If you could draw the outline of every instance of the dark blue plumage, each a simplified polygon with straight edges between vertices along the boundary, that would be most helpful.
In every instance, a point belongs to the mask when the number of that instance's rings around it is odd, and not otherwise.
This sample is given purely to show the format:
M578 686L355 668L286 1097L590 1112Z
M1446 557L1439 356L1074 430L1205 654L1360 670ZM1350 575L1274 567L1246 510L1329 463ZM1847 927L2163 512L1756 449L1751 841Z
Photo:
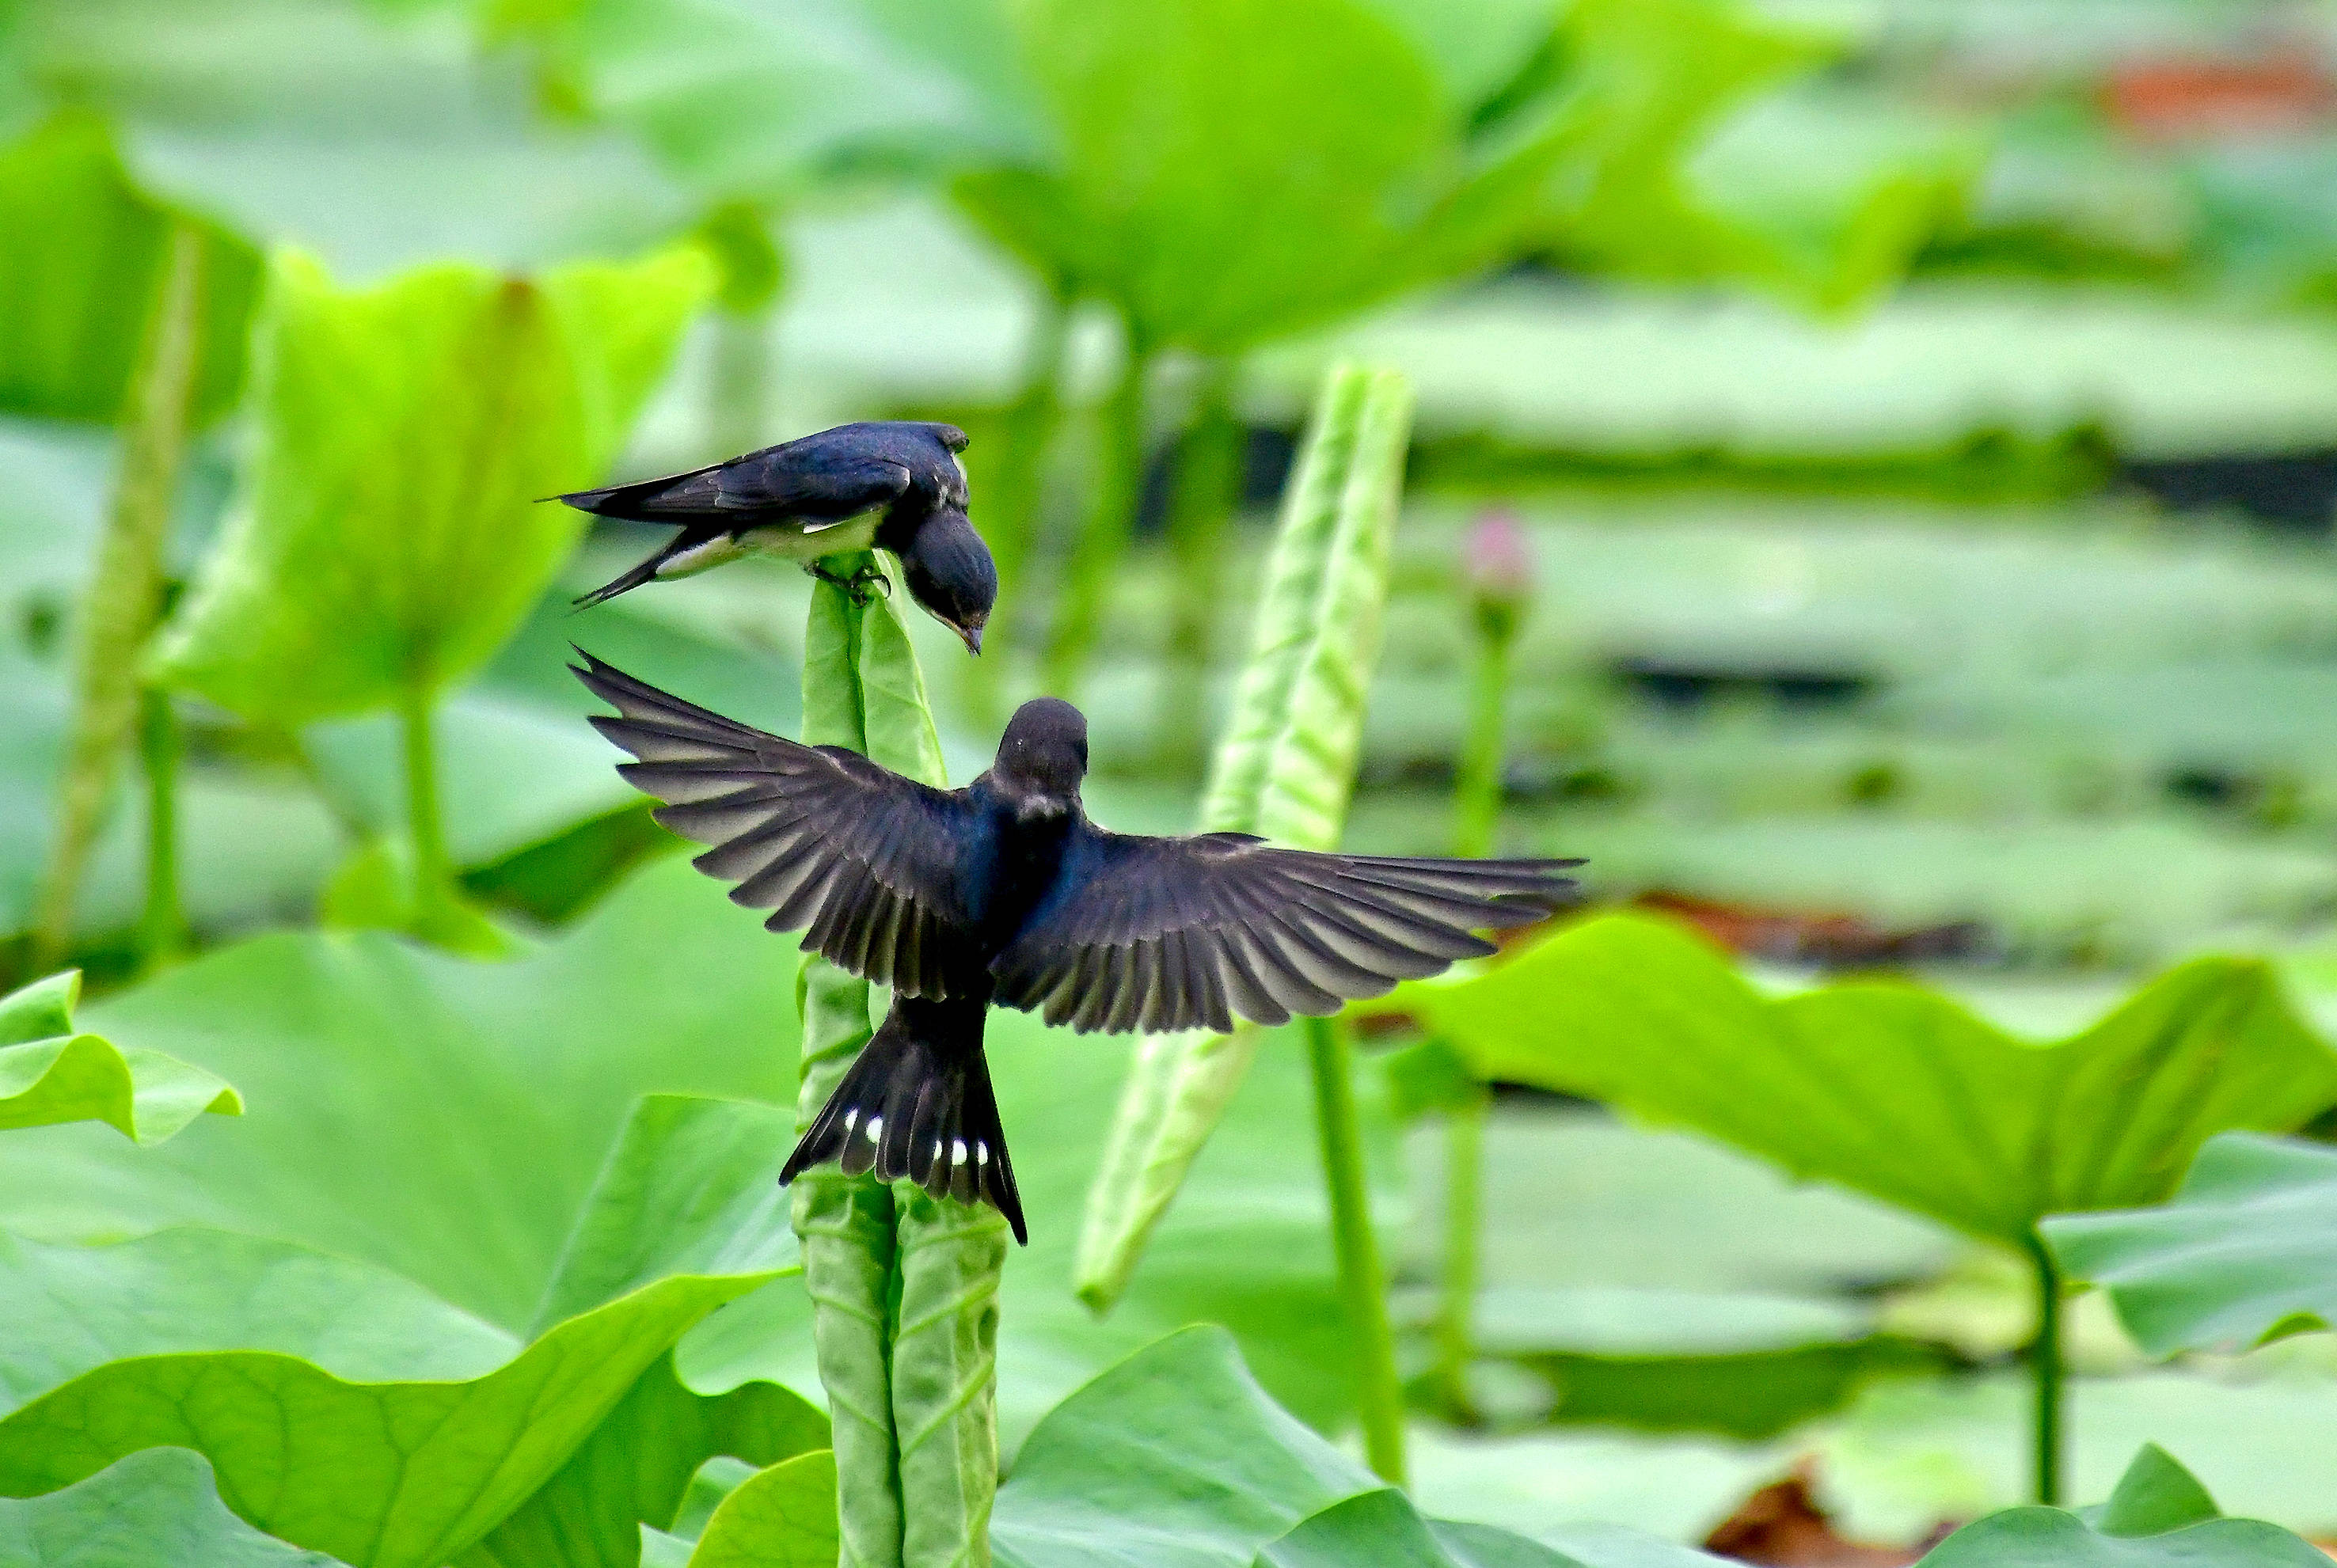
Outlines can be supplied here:
M748 554L764 553L811 563L824 557L881 547L898 555L913 599L957 633L976 654L998 591L995 562L967 516L970 496L956 453L967 445L966 434L953 425L919 422L862 422L840 426L684 473L564 494L556 499L595 515L672 525L680 531L655 553L578 601L581 608L601 603L650 581L692 575Z
M1315 1015L1494 950L1472 930L1525 924L1569 901L1569 861L1363 857L1280 849L1241 833L1175 838L1115 834L1087 820L1080 793L1088 766L1087 722L1069 702L1035 698L1012 716L991 767L958 791L931 789L840 747L808 747L751 729L660 691L585 655L579 677L619 713L592 722L637 760L620 767L630 782L664 801L657 820L710 846L695 862L778 930L806 929L803 947L895 991L895 1009L788 1163L787 1175L830 1158L948 1192L968 1180L958 1165L974 1159L978 1190L1024 1232L981 1052L982 1014L990 1004L1036 1011L1077 1031L1231 1030L1237 1017L1268 1025Z

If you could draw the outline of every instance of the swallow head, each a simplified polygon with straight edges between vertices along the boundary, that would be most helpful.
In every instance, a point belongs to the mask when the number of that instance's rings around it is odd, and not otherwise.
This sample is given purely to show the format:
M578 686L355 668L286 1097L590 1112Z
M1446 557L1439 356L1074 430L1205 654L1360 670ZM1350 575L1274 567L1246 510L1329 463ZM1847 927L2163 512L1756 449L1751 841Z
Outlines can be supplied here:
M902 552L903 573L913 598L932 615L956 632L973 654L979 655L985 626L995 606L999 589L996 567L988 548L962 511L945 510L933 513L917 530Z
M1089 765L1087 722L1079 709L1064 699L1041 696L1023 703L1012 716L1001 740L992 773L1020 794L1063 803L1076 800Z

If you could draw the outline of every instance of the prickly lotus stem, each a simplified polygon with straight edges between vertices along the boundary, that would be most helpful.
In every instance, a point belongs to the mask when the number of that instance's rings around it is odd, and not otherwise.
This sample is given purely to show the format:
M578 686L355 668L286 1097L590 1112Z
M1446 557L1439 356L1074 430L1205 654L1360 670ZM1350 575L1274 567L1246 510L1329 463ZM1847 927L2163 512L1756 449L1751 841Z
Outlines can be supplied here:
M798 1177L793 1212L815 1310L815 1347L834 1422L843 1568L982 1568L989 1563L988 1524L996 1488L995 1364L999 1285L1006 1250L1006 1222L993 1210L933 1199L905 1181L895 1187L826 1167ZM889 599L861 604L825 579L816 584L805 648L805 741L849 746L895 771L936 785L944 783L939 748L915 657ZM799 1120L807 1125L871 1034L870 986L816 958L806 960L803 983L804 1039ZM826 563L846 579L866 558Z

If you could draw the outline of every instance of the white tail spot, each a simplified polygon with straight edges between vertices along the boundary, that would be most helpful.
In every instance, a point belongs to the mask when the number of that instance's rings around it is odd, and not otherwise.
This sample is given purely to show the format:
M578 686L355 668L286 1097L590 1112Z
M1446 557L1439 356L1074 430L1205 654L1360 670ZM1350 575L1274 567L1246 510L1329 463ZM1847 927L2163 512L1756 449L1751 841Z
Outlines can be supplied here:
M935 1163L939 1162L943 1154L944 1144L941 1139L937 1138L934 1141L934 1147L933 1158Z
M870 1117L865 1128L865 1136L870 1143L875 1144L880 1142L883 1125L883 1116L878 1115Z
M989 1157L986 1144L977 1142L973 1146L977 1164L986 1166Z
M844 1128L847 1140L852 1135L860 1114L859 1108L856 1106L847 1109L844 1120Z
M961 1165L967 1162L968 1156L967 1144L962 1139L953 1140L951 1162L953 1165Z

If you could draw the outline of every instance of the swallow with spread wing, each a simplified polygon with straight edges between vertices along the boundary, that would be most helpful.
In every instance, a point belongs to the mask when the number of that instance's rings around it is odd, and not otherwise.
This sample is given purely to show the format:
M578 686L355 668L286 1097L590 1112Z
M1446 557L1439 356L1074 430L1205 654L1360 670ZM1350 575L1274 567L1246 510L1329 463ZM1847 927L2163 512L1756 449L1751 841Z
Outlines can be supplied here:
M555 499L597 515L675 526L680 531L651 556L577 601L580 608L600 604L650 581L689 576L751 553L771 554L801 561L817 575L819 558L882 547L899 557L911 596L977 653L999 590L995 562L967 516L970 493L957 456L969 439L953 425L915 422L864 422L846 424L688 472L561 495Z
M1528 924L1573 900L1572 861L1375 857L1286 850L1243 833L1159 838L1110 833L1088 821L1080 794L1088 765L1087 721L1069 702L1034 698L1012 716L992 766L960 790L932 789L840 747L803 745L738 724L644 684L582 652L581 680L618 712L591 722L635 759L619 771L664 804L653 814L674 832L711 845L694 864L733 886L733 901L768 911L771 930L807 930L802 947L895 991L895 1007L799 1142L782 1180L827 1160L1000 1208L1022 1241L1027 1235L982 1046L987 1006L1033 1010L1076 1031L1230 1030L1237 1018L1273 1026L1299 1014L1319 1016L1494 949L1474 931Z

